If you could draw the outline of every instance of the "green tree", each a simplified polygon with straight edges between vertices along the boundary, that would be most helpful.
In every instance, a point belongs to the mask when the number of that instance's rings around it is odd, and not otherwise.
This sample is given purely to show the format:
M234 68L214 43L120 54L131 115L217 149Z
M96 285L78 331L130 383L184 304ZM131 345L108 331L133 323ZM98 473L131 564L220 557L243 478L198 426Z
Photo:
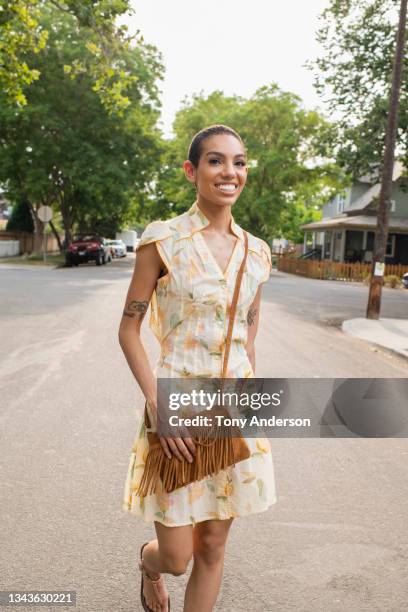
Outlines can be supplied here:
M29 66L23 57L28 53L38 53L46 44L48 33L40 28L38 20L39 16L38 2L27 0L4 0L0 6L0 87L6 95L6 101L12 101L18 104L26 104L26 99L23 93L23 87L39 77L38 71Z
M160 135L156 125L159 114L157 80L163 73L159 54L152 46L144 45L122 49L121 61L130 75L136 76L128 92L132 104L120 116L107 111L94 88L91 76L86 71L73 80L64 70L64 66L87 58L93 38L91 31L79 27L75 17L50 8L43 11L41 25L50 32L47 47L40 53L30 57L30 64L41 73L39 79L26 88L27 106L21 111L4 104L0 104L0 177L12 199L25 198L35 209L41 204L51 205L61 214L68 244L75 228L80 227L108 226L112 229L117 228L128 219L137 202L147 196L151 179L155 172L161 148Z
M337 129L331 137L335 136L338 162L355 178L376 169L377 178L381 175L393 58L398 18L399 0L332 0L321 16L321 26L317 33L317 39L323 49L322 56L313 62L308 62L309 68L315 72L315 85L318 92L336 118ZM406 55L402 82L397 140L397 157L408 167L408 57Z
M337 166L324 158L331 152L325 144L327 140L326 134L331 128L316 112L303 110L299 97L280 90L276 84L260 88L250 99L224 96L219 90L206 97L202 93L184 101L182 109L178 112L173 127L175 138L169 142L157 187L157 200L150 208L151 218L179 213L188 208L195 197L194 188L185 180L181 166L187 155L188 146L193 135L204 126L216 123L223 123L231 126L241 134L247 147L250 168L247 186L234 208L234 218L253 233L269 240L288 232L293 239L301 240L300 225L310 212L321 208L322 203L341 185L341 176Z
M66 64L65 69L74 79L86 72L91 78L95 89L108 111L120 113L132 103L128 93L137 76L128 72L122 58L122 47L130 48L132 43L144 44L138 32L134 37L129 36L127 26L115 23L118 16L132 13L129 0L2 0L0 7L0 85L6 95L4 101L12 104L25 105L27 101L25 92L26 86L39 78L39 69L33 65L32 56L46 47L48 36L52 28L52 24L45 29L41 16L42 12L53 7L56 18L60 15L70 15L76 19L78 26L93 36L87 43L89 53L86 58L77 58L71 63Z
M331 194L330 188L338 188L341 176L337 167L329 161L330 150L322 148L321 139L329 128L324 120L314 111L308 111L304 109L298 96L280 90L276 84L260 88L243 106L239 124L239 130L243 137L249 152L249 158L255 160L256 164L249 172L248 188L239 202L239 218L243 225L267 239L285 236L290 228L293 238L301 239L300 227L297 221L323 203L321 195ZM302 216L291 214L295 210L302 210ZM288 219L292 218L292 226L288 227Z
M13 206L11 215L6 225L6 231L13 231L17 230L26 232L33 233L34 229L34 225L29 205L26 201L19 201Z

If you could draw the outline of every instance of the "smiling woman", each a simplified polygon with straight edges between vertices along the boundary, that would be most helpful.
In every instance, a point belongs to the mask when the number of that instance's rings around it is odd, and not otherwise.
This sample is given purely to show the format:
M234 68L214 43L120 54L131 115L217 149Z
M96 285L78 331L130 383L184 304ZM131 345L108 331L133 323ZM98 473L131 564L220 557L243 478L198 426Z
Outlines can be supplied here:
M200 177L203 185L212 179L214 186L222 193L238 197L244 187L247 176L247 167L244 143L238 133L226 126L212 126L196 134L189 147L188 160L184 165L187 178L196 185L197 191L201 192L197 183L195 170L199 165L202 157ZM212 147L212 140L223 133L223 148ZM220 172L220 168L224 168L227 163L232 163L232 173ZM209 175L204 172L207 165L212 167ZM234 170L237 168L242 170L237 174Z
M238 198L244 188L247 178L248 169L246 161L246 153L243 141L237 132L230 127L217 125L202 130L194 137L189 148L188 159L184 164L184 168L187 179L195 185L201 206L201 210L207 210L207 216L212 214L220 219L212 219L211 226L202 232L202 237L209 249L210 254L218 264L219 269L226 272L234 254L236 238L225 226L225 220L219 216L231 215L231 207Z
M137 249L137 257L119 332L120 343L130 366L147 400L147 420L140 421L131 455L125 486L123 509L155 524L157 539L142 545L140 565L142 576L142 602L145 610L167 611L170 605L162 573L183 574L190 560L194 560L192 572L186 588L184 612L210 612L215 604L222 579L224 552L230 526L234 518L265 511L276 502L274 471L270 445L268 439L246 439L247 453L245 458L199 480L172 490L165 489L160 479L154 491L147 494L141 486L161 466L152 464L146 427L150 421L152 432L157 431L157 379L173 377L214 378L253 378L255 374L255 355L254 342L258 327L262 283L268 280L271 267L270 249L264 241L247 232L235 223L231 210L245 186L248 172L245 147L239 135L228 126L216 125L201 131L194 138L183 166L187 180L196 186L197 199L188 211L166 221L155 221L145 229ZM196 446L192 438L181 437L161 437L157 456L161 463L169 461L192 462L196 460ZM150 300L151 304L150 324L161 346L161 355L153 373L150 368L140 338L140 327ZM240 268L243 273L241 285L236 283ZM159 279L163 266L167 273ZM181 424L178 431L186 433Z

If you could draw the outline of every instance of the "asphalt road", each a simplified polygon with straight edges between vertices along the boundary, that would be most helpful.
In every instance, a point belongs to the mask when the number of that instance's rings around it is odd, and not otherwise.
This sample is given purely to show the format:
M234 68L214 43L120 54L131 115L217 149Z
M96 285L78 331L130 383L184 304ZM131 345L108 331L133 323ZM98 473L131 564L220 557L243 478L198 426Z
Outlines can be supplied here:
M323 323L336 324L347 318L365 317L369 287L361 283L311 279L301 276L297 276L273 270L272 275L272 281L266 286L265 298L284 307L286 311L303 319ZM382 300L381 317L398 318L408 318L408 289L392 289L384 287L382 294Z
M0 389L2 524L1 589L77 590L77 610L89 612L129 612L141 609L138 598L139 578L136 565L140 544L152 535L152 527L121 510L124 481L142 398L117 341L117 331L133 264L131 258L102 267L90 265L72 269L45 269L0 265L1 358ZM372 611L399 612L405 608L408 595L408 536L406 526L408 511L408 445L405 439L276 439L272 440L278 503L265 513L235 520L228 545L224 583L216 609L225 612L309 611L314 612ZM338 317L362 316L365 288L274 273L264 289L261 326L257 342L257 375L275 377L407 377L408 361L343 334L338 327ZM408 295L387 291L384 316L404 316ZM181 610L185 576L168 580L174 612ZM142 335L153 364L157 354L157 344L145 324Z

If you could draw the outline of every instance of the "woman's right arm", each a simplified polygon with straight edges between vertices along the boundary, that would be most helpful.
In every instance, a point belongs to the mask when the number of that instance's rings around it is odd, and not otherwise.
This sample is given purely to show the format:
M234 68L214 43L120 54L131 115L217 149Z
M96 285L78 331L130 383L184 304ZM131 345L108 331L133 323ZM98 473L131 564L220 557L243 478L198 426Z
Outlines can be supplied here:
M154 243L149 243L138 249L132 277L126 298L118 334L120 344L130 368L146 399L153 410L157 409L157 398L156 381L146 353L143 346L140 335L141 325L145 316L163 264Z
M157 383L140 337L141 326L162 269L164 266L154 242L143 245L137 251L136 262L127 295L118 333L119 342L131 370L143 393L152 411L152 415L157 423ZM160 441L164 451L169 458L173 454L181 460L183 456L190 461L192 460L191 453L195 454L195 444L190 438L175 438L161 437Z

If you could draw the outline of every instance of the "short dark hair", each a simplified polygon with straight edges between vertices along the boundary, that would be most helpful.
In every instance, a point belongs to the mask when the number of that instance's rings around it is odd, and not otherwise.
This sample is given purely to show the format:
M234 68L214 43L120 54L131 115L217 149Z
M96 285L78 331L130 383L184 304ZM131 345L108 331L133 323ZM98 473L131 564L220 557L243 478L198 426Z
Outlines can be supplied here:
M220 124L217 124L204 128L195 134L190 144L188 151L188 160L197 168L201 154L202 142L213 135L224 134L228 134L233 136L239 140L244 147L244 142L238 133L231 127Z

